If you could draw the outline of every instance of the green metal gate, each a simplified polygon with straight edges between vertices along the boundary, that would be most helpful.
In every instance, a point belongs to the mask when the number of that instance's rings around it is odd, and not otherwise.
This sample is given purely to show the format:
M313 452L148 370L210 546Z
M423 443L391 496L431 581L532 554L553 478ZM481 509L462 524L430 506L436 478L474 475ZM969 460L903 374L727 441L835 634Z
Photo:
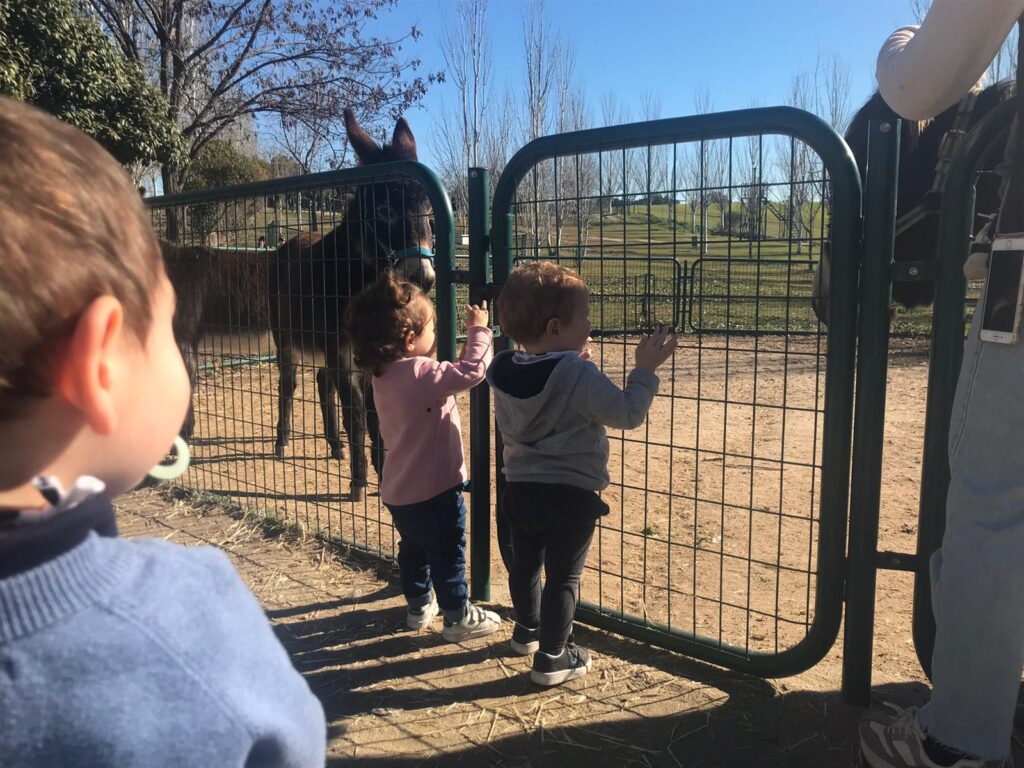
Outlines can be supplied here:
M585 622L736 669L763 675L788 675L813 666L834 644L842 614L851 440L857 276L860 258L860 179L846 144L817 117L791 108L772 108L672 119L540 138L518 151L504 171L495 191L491 237L495 285L501 287L518 256L533 255L572 265L582 246L601 255L587 275L596 295L653 269L663 256L688 266L704 257L800 262L802 271L831 242L831 328L808 334L806 313L770 309L777 304L794 308L794 280L783 281L784 301L761 282L725 271L725 295L748 296L751 312L736 318L726 301L718 329L690 328L672 319L685 338L644 427L633 433L610 433L612 484L604 495L614 512L600 523L584 578L578 617ZM596 332L595 359L613 379L622 382L639 328L615 322L631 313L629 296L621 310L602 300L590 312ZM502 512L498 442L498 540L507 551ZM712 179L711 162L715 152L725 159ZM682 179L685 156L694 175ZM496 339L499 350L511 340Z
M273 262L277 232L284 238L311 237L342 227L366 235L367 221L345 219L346 204L359 189L393 188L398 181L418 185L430 202L434 234L438 351L441 359L453 359L456 345L455 281L466 277L455 271L454 222L448 193L433 172L419 163L403 161L148 199L152 222L165 248L165 259L179 298L176 334L187 358L193 357L195 423L192 466L180 483L194 490L227 497L246 510L289 524L300 523L315 534L386 558L396 553L396 532L376 493L376 474L368 467L369 491L362 500L349 496L351 452L369 453L369 444L355 444L343 434L345 458L335 458L325 440L322 396L317 391L317 364L299 364L290 439L282 455L275 455L275 430L279 392L275 348L270 333L268 270ZM309 259L338 259L342 254L309 252ZM195 354L180 333L196 332ZM260 235L268 239L270 248L255 247ZM348 412L344 418L365 419L365 413ZM348 296L336 296L339 313ZM184 316L199 320L192 327Z

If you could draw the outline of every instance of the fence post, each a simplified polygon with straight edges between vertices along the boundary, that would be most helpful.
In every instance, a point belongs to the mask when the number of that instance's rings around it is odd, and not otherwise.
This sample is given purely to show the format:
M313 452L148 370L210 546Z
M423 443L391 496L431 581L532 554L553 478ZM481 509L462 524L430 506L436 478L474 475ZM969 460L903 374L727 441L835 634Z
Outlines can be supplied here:
M846 585L846 615L844 636L842 686L844 698L853 705L866 706L870 700L877 550L889 333L890 327L891 273L894 251L900 136L900 120L876 120L869 123L868 158L865 185L864 220L860 298L849 534Z
M471 586L471 600L490 601L491 483L490 445L491 441L490 393L487 384L481 384L470 391L470 416L471 540L470 544ZM489 198L489 172L483 168L470 168L468 174L468 204L470 303L478 304L485 298L489 274L489 243L490 221Z

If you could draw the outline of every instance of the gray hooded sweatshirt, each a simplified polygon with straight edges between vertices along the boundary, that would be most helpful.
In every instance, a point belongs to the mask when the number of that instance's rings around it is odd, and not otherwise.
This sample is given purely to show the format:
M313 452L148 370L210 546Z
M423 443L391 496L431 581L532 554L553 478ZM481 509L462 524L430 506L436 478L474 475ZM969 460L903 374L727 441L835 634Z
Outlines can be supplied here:
M634 429L643 423L659 385L659 378L649 370L635 369L630 373L624 391L615 385L594 363L573 352L538 355L507 351L498 354L488 370L487 379L494 392L496 421L504 442L504 475L509 482L534 482L566 484L594 491L603 490L609 483L608 469L609 447L605 428Z

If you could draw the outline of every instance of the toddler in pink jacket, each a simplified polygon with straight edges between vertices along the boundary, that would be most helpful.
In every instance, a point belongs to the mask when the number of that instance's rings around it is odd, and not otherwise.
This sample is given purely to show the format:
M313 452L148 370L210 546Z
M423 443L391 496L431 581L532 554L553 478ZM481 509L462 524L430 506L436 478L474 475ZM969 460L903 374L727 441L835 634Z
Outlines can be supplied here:
M461 492L466 478L459 414L454 396L483 382L493 352L486 302L466 308L467 341L457 362L437 362L434 305L419 286L386 273L350 302L347 319L357 365L371 373L373 393L386 453L379 492L400 535L398 561L403 591L408 604L407 625L414 630L427 628L440 609L444 617L443 637L451 643L491 634L501 626L497 614L469 604L465 577L466 511Z

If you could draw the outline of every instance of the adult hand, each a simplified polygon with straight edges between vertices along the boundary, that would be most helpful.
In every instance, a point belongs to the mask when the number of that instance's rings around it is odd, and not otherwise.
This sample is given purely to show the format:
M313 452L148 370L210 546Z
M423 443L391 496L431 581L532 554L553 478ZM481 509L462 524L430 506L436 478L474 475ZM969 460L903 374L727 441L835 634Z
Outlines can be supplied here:
M653 372L673 354L677 346L677 336L664 327L652 333L641 338L635 353L636 367Z

